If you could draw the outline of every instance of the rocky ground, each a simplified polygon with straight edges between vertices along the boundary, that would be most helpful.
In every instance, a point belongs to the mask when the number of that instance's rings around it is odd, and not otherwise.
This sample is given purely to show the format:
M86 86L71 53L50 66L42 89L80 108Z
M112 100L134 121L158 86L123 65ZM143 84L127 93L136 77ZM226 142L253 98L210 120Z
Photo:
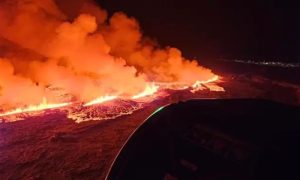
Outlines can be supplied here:
M79 124L68 119L60 113L31 118L27 120L10 123L0 123L0 179L4 180L7 179L104 179L116 155L132 132L149 116L159 107L170 103L174 103L180 100L185 100L193 98L261 98L268 99L299 106L300 102L300 89L298 85L272 81L263 77L226 75L223 83L219 84L225 88L226 92L216 92L202 91L195 94L188 93L183 91L179 92L174 92L169 96L147 104L141 109L136 111L132 114L119 117L113 120L93 121L84 122Z

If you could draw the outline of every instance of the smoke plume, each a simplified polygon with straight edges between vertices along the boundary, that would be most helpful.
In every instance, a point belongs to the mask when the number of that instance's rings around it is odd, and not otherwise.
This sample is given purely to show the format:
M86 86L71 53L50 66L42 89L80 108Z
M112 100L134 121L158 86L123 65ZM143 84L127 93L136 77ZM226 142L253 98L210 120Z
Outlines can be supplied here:
M116 12L109 19L107 12L91 1L79 0L70 7L65 1L43 0L2 0L0 4L0 107L14 107L40 103L44 96L50 101L59 101L53 94L49 92L49 88L57 88L70 95L77 100L85 102L104 95L114 95L131 96L143 91L148 82L176 82L190 85L196 81L204 81L214 76L210 70L202 67L195 61L185 59L179 50L171 47L161 48L154 42L143 36L138 21L122 12Z

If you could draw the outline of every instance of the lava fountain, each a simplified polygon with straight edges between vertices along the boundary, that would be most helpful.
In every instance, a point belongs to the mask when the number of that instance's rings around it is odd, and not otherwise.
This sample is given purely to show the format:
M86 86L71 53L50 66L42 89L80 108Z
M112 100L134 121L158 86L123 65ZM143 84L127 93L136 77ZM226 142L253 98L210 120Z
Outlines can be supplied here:
M221 78L208 69L199 65L199 61L186 59L177 48L171 47L162 48L154 41L142 34L138 21L122 12L117 12L108 17L108 12L90 1L83 1L80 8L69 8L78 16L70 18L54 0L2 0L0 4L0 118L9 121L14 121L14 117L18 117L25 114L29 115L35 112L57 109L68 112L68 117L74 117L74 112L86 113L88 109L92 109L97 106L111 102L116 102L132 109L139 107L139 100L148 97L148 101L155 99L159 93L167 89L180 90L187 90L193 93L205 89L213 91L225 91L217 84ZM118 106L122 115L127 111ZM130 102L136 106L131 106L126 102ZM51 89L60 89L55 92Z

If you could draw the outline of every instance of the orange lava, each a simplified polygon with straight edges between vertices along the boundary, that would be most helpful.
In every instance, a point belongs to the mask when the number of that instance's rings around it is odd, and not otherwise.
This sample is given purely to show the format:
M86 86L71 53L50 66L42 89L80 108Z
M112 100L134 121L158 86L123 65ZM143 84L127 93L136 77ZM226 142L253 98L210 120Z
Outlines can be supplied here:
M133 96L132 97L133 100L136 99L142 98L148 96L150 96L154 94L158 91L159 87L158 85L155 85L155 83L151 83L150 85L147 85L144 91L140 93Z
M111 101L118 98L118 96L103 96L101 97L100 97L96 99L91 101L84 104L83 106L87 107L88 106L96 105L97 104L101 104L105 102Z
M65 107L70 105L73 103L61 103L55 104L47 103L47 99L45 98L43 98L43 102L38 105L31 105L25 108L19 108L9 111L5 112L1 114L0 113L0 117L9 116L19 114L29 113L34 112L42 111L51 109L55 109Z
M211 91L225 91L224 88L217 85L215 83L219 81L220 80L219 76L215 75L217 76L212 77L212 78L205 81L196 81L192 86L192 90L190 91L194 93L200 90L202 90L206 88L207 88Z

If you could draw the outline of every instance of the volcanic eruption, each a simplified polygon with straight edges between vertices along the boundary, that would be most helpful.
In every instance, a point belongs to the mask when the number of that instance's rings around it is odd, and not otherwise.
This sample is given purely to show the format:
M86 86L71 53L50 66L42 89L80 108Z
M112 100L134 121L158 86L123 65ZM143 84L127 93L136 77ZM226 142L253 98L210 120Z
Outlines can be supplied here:
M9 121L13 121L31 113L49 109L60 109L68 113L69 117L73 117L74 113L98 104L111 101L123 105L130 101L131 108L136 109L142 98L158 94L167 89L180 90L184 89L194 92L204 89L215 91L223 91L224 89L216 84L220 78L209 69L203 67L195 60L190 60L183 57L181 51L173 47L162 47L155 41L143 35L138 21L122 12L117 12L110 16L106 11L91 1L82 1L80 8L73 10L71 15L53 0L3 0L0 4L0 118Z

